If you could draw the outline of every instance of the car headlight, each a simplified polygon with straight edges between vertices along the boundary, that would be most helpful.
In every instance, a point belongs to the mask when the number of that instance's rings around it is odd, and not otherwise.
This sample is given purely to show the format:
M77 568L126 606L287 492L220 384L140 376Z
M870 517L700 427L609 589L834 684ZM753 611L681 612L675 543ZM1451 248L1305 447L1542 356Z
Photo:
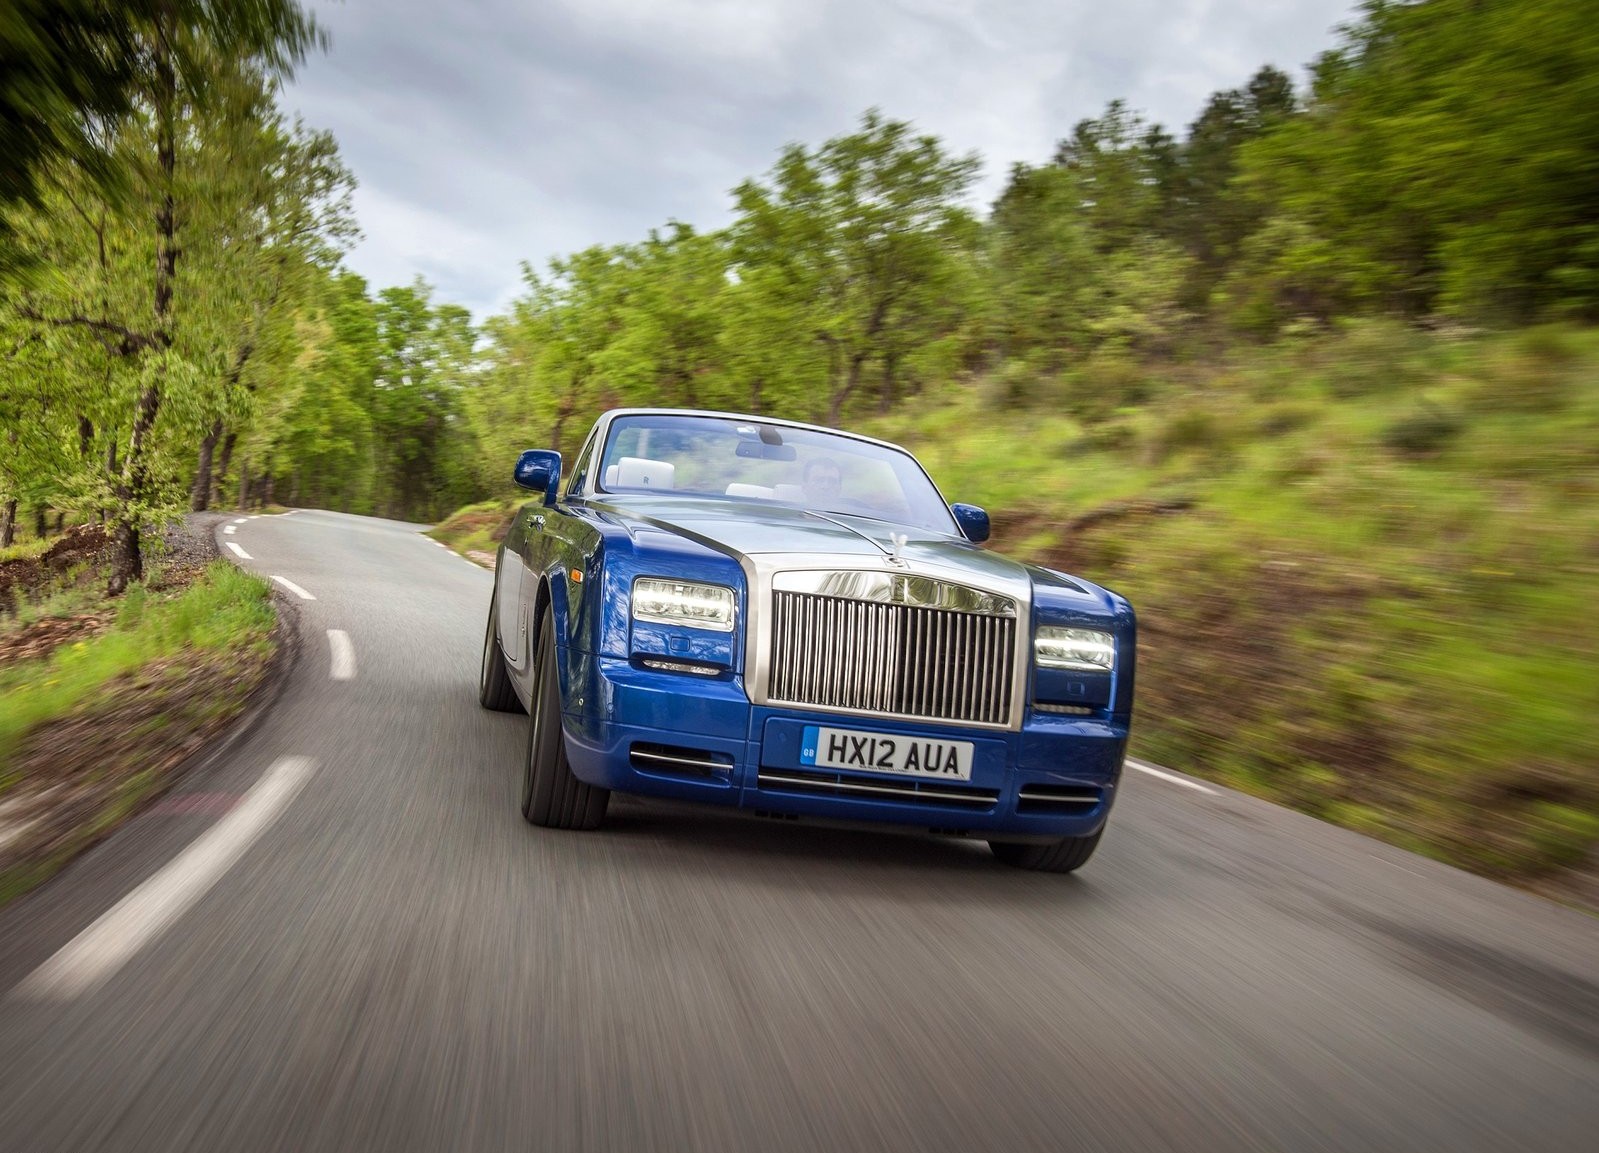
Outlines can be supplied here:
M1035 660L1039 667L1081 671L1108 671L1114 668L1115 647L1113 634L1095 630L1080 628L1047 626L1036 629L1034 640Z
M722 586L692 582L639 577L633 584L631 606L633 619L675 625L684 625L719 631L732 631L735 599L732 590Z

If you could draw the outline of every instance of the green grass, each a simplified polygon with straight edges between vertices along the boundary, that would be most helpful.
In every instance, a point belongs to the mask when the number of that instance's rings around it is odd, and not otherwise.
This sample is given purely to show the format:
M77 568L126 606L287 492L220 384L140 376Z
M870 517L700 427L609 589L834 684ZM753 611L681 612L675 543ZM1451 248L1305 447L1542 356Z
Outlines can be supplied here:
M0 789L8 783L7 766L20 741L35 727L85 706L109 683L146 665L190 651L217 652L228 650L265 659L274 620L268 583L225 562L213 562L201 579L175 594L150 593L142 584L132 587L117 604L115 622L107 631L91 639L69 643L43 658L16 662L0 671Z
M5 548L0 548L0 563L21 559L32 559L42 555L60 538L56 537L46 537L28 540L20 540Z
M485 501L463 507L448 518L428 531L426 535L440 541L463 555L475 551L494 554L501 538L499 534L509 519L525 500L514 498L504 498Z
M1236 352L1215 364L1151 366L1136 408L1070 394L1096 383L1087 369L1073 382L960 386L867 429L916 449L948 497L990 507L998 548L1094 578L1132 598L1144 627L1135 747L1147 755L1486 873L1521 878L1590 860L1599 838L1599 614L1591 610L1599 569L1599 331L1568 329L1450 339L1379 323L1323 339ZM1124 517L1072 534L1072 518L1109 504L1179 497L1196 502L1186 514Z

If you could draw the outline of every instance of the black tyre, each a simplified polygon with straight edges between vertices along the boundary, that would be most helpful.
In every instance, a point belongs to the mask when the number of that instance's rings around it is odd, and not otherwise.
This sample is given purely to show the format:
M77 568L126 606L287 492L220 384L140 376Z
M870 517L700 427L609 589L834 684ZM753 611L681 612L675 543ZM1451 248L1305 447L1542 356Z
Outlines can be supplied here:
M533 688L521 807L524 817L532 824L544 827L589 831L598 827L605 816L610 794L609 790L585 784L570 771L561 722L561 703L556 664L556 649L551 615L547 610L539 632L535 660L536 682Z
M1043 844L990 841L989 845L995 857L1003 863L1016 868L1059 873L1071 872L1085 864L1093 854L1103 832L1103 828L1088 836L1068 838L1049 844Z
M522 707L514 691L496 635L497 634L497 585L489 610L480 673L479 701L482 707L495 711L510 712L522 712Z

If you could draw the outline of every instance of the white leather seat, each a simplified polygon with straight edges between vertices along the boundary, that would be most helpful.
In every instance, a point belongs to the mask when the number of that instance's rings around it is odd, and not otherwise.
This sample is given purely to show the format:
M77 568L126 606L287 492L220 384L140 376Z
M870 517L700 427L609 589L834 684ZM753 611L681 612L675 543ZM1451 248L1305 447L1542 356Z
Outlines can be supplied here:
M805 493L803 487L799 485L786 483L780 483L775 486L775 498L782 501L801 503L805 502Z
M615 486L622 488L642 488L671 490L674 486L675 467L672 463L645 458L621 457L615 466L616 470Z
M761 485L736 482L728 484L724 495L760 499L772 499L774 495L773 488Z
M608 489L613 488L617 482L617 477L618 467L614 463L613 465L607 466L604 472L603 483L604 487Z

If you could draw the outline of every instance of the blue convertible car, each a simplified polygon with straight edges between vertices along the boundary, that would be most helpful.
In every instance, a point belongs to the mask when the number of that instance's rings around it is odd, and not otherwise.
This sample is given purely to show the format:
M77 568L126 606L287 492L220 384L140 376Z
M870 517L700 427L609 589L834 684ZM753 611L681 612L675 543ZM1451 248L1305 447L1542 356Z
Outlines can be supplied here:
M1012 561L979 547L990 529L983 509L946 502L915 458L892 444L802 424L724 413L620 409L601 416L568 472L556 451L527 450L516 463L515 481L543 498L522 508L500 549L483 651L479 698L486 708L530 713L521 807L528 821L541 826L590 830L602 823L611 790L736 807L765 816L883 826L986 839L1001 862L1063 873L1084 864L1099 840L1119 782L1132 708L1136 621L1127 601L1082 579Z

